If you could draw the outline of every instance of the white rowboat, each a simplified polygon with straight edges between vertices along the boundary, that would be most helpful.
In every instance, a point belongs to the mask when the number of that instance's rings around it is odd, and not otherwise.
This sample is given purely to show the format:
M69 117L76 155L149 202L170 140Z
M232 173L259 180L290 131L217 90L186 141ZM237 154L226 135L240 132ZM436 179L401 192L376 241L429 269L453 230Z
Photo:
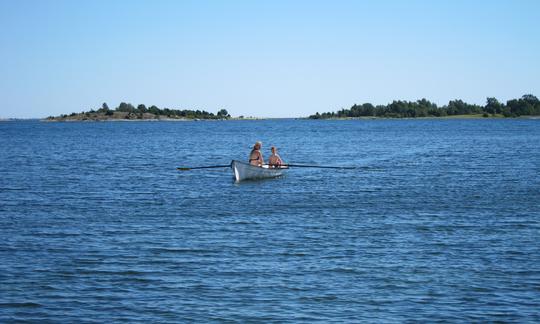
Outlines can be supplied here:
M252 179L259 179L272 178L280 176L288 169L287 167L271 168L266 165L262 167L251 165L247 163L235 160L232 160L231 164L236 182Z

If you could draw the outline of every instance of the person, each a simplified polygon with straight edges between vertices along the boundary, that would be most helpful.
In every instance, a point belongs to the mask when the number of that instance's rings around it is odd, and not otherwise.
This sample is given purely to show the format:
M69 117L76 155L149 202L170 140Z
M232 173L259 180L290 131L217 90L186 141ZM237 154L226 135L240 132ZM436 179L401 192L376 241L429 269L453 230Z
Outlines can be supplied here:
M260 166L262 167L263 163L264 165L264 160L262 154L260 150L263 144L259 141L257 141L254 146L249 156L249 162L251 165Z
M273 146L271 148L272 155L269 158L268 163L270 167L276 168L280 167L283 163L282 159L280 157L277 153L277 149Z

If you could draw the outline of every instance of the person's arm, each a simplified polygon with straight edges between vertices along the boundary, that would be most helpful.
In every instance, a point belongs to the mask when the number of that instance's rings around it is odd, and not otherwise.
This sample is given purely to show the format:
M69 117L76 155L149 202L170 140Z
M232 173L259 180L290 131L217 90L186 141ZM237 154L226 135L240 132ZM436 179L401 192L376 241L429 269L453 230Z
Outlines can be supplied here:
M260 160L261 166L265 164L264 161L262 153L259 151Z

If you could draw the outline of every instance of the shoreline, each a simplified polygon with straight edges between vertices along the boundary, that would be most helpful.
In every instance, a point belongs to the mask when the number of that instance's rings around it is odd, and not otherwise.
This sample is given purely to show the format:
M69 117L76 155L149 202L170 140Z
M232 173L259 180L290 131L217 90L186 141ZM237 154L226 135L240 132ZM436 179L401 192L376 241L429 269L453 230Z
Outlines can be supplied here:
M104 122L205 122L207 121L212 122L235 121L250 121L257 120L280 119L295 119L293 118L239 118L217 119L191 119L171 118L149 119L60 119L62 120L56 119L40 118L42 119L26 119L29 120L38 120L41 122Z
M434 116L422 117L378 117L374 116L352 117L326 118L321 118L317 119L308 117L304 119L315 120L373 120L422 120L431 119L435 120L470 119L484 119L488 120L497 119L540 119L540 115L529 115L512 117L496 116L486 116L474 114L475 115L455 115L438 117Z
M236 117L225 119L185 119L173 118L151 119L66 119L30 118L0 118L0 122L24 122L37 121L47 123L61 123L65 122L69 123L78 122L213 122L236 121L251 121L274 120L311 120L316 121L320 120L333 121L362 120L360 121L379 120L452 120L475 119L484 119L488 120L499 119L529 119L533 120L540 119L540 116L533 116L529 115L525 116L510 117L498 116L491 116L485 117L481 115L452 115L454 116L434 117L436 116L424 117L377 117L373 116L353 117L327 118L314 119L307 117L263 117L241 118Z

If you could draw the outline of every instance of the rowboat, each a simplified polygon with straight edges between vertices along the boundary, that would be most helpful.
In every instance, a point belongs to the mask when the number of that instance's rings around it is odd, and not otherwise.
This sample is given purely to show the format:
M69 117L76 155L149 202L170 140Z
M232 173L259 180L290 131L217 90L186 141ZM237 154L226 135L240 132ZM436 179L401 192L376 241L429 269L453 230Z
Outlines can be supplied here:
M251 165L247 163L235 160L231 161L231 167L233 170L235 181L238 182L245 180L256 179L274 178L283 175L288 168L284 167L272 168L267 165L262 166L262 167Z

